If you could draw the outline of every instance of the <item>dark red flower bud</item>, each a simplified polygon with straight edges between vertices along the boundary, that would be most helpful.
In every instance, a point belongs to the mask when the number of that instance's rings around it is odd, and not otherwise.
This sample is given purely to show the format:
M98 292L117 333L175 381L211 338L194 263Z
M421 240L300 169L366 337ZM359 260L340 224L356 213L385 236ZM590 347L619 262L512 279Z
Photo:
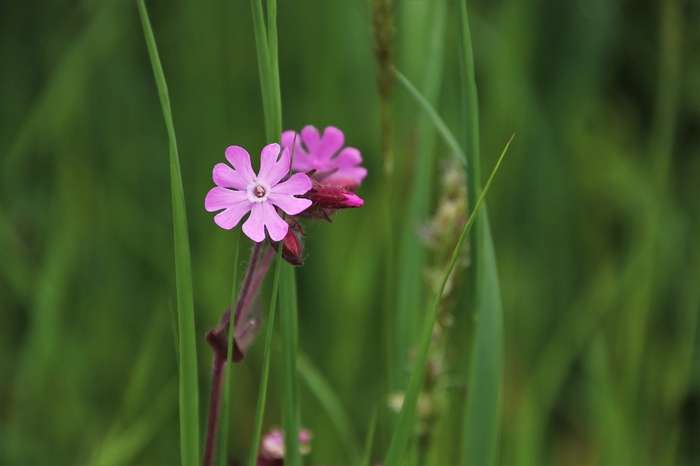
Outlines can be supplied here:
M297 237L297 235L292 226L290 226L287 233L282 242L282 254L283 258L293 265L298 266L303 265L303 257L302 259L303 247L301 242Z
M303 244L300 238L305 234L300 224L293 218L288 218L289 226L286 236L279 242L270 242L273 248L277 251L280 244L282 245L282 256L286 261L295 266L299 266L303 265Z
M365 202L361 197L348 189L338 186L330 185L314 182L313 188L303 197L311 200L313 203L309 210L318 209L350 209L363 206Z

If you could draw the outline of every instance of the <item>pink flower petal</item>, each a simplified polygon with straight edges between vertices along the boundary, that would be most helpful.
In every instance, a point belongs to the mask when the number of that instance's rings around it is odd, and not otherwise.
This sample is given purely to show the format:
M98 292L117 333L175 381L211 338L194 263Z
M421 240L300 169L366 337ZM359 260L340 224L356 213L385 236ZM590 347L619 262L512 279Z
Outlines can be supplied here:
M265 237L264 222L263 203L254 203L252 207L250 215L242 227L243 232L252 240L258 243L264 241Z
M220 227L224 229L229 230L235 227L239 223L243 216L250 211L252 204L246 200L232 205L214 217L214 222Z
M362 158L359 150L355 148L351 147L347 147L342 149L338 155L333 160L333 164L338 168L352 167L358 165L362 162Z
M289 148L292 161L292 167L294 171L308 172L314 168L311 163L311 158L307 152L304 149L302 145L302 136L292 130L287 130L282 133L281 139L281 143L284 147Z
M228 146L225 151L226 158L245 181L247 185L249 183L255 178L255 174L252 168L250 156L248 152L243 148L239 146Z
M309 153L313 153L317 150L319 146L321 141L321 137L319 132L314 126L308 125L301 130L301 138L303 143L306 147Z
M233 169L229 165L222 163L217 163L213 169L212 178L215 184L222 187L227 188L245 189L248 184L241 174Z
M279 144L269 144L262 149L261 156L261 169L257 177L267 182L271 186L275 185L290 172L290 151L285 147L282 151Z
M260 203L262 207L264 222L266 228L270 236L273 241L281 241L286 236L288 229L288 225L279 215L272 204L268 202Z
M301 144L301 138L294 130L288 130L283 132L280 139L282 146L287 147L291 147L293 143L296 144Z
M312 203L312 201L308 199L299 198L286 194L281 194L271 193L268 198L270 202L271 202L289 215L296 215L307 209Z
M287 180L272 187L271 188L271 194L278 194L299 195L304 194L310 190L312 186L311 180L306 174L300 173L296 173Z
M363 167L349 167L347 168L341 168L323 180L324 183L338 186L351 187L355 187L360 185L367 174L367 169Z
M219 187L213 187L207 194L205 198L205 209L210 212L212 212L231 207L236 204L243 201L248 202L246 194L244 191L236 191Z
M325 128L320 144L317 150L317 156L323 161L329 160L334 155L344 146L344 133L336 127L330 126Z

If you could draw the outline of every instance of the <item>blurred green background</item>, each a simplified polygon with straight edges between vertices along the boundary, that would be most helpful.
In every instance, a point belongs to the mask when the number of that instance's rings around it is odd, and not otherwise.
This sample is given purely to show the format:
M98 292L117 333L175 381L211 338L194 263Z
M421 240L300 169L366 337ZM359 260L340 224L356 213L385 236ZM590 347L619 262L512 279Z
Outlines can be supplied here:
M504 305L506 358L500 460L502 465L700 465L700 370L697 338L700 280L700 1L483 0L470 2L481 111L483 169L486 174L512 132L517 137L491 192L489 204ZM0 14L0 465L133 465L178 464L177 373L173 334L174 284L166 134L134 1L2 2ZM387 244L379 110L370 3L365 0L334 2L279 2L280 67L285 128L334 125L344 129L348 143L361 149L370 173L360 192L367 202L363 209L338 213L333 223L308 225L305 265L298 271L301 349L330 383L349 414L357 439L364 437L374 407L386 405L387 291L395 264L395 243ZM208 2L148 2L173 104L189 218L198 334L203 335L229 303L233 265L232 233L219 230L202 207L213 167L229 144L240 144L255 153L266 144L249 1L216 0ZM424 247L415 232L420 228L403 219L415 176L421 110L400 87L394 88L394 144L400 188L391 206L396 235L407 232L412 248ZM394 63L421 87L439 8L430 0L394 0ZM232 455L243 460L250 440L261 355L260 343L233 373ZM448 0L440 57L445 63L435 93L438 109L452 128L460 128L458 40L455 3ZM302 383L303 424L314 432L312 464L347 464L344 447L327 414ZM447 148L437 139L429 139L435 181L426 196L428 211L434 211ZM266 427L280 424L278 363L273 362ZM203 414L205 410L211 356L203 340L199 350ZM454 348L468 348L468 333L453 335ZM380 426L378 452L386 447L387 426ZM463 399L465 387L446 388ZM439 434L451 439L448 419Z

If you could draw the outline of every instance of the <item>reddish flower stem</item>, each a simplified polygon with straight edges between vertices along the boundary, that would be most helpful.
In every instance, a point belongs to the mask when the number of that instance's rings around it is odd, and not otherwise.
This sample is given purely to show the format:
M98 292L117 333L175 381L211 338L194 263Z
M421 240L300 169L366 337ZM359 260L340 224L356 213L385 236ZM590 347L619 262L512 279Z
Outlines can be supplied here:
M218 425L220 409L221 391L226 359L221 357L218 352L214 352L212 367L212 379L207 428L207 432L204 455L202 462L203 466L211 466L214 458L216 436L218 429Z
M208 332L206 338L213 350L212 377L207 426L207 432L203 457L202 466L211 466L213 462L220 410L221 392L224 372L228 355L228 336L230 329L230 308L225 311L216 327ZM246 319L255 296L269 268L273 255L273 250L262 243L256 243L253 247L250 259L236 304L235 319L237 325L242 319ZM237 361L243 358L243 349L235 339L240 336L237 328L234 337L234 348L233 361Z

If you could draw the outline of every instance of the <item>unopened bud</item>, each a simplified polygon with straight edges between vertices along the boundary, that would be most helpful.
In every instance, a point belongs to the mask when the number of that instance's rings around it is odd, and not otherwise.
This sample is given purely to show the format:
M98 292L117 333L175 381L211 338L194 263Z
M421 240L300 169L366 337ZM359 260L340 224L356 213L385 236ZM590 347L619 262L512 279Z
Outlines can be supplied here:
M343 187L332 185L327 185L316 182L311 190L304 196L313 202L312 206L308 209L308 215L312 216L325 217L328 213L338 209L363 207L365 201L359 196L350 190ZM324 215L319 215L320 211Z

